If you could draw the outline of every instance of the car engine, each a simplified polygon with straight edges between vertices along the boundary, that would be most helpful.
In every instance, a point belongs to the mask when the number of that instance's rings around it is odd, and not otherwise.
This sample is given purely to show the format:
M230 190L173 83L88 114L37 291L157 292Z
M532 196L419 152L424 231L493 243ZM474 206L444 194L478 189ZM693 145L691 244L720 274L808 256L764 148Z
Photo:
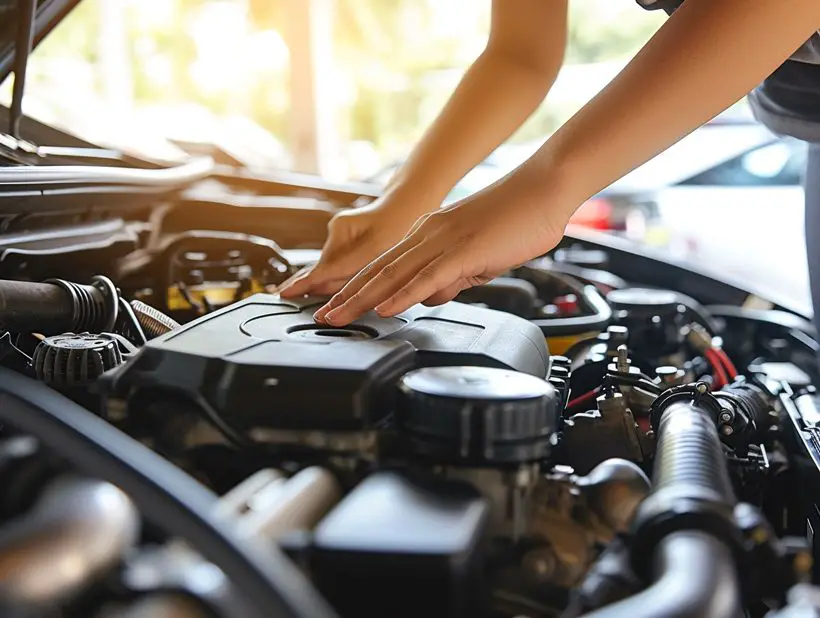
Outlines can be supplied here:
M672 267L588 242L567 242L557 250L439 307L416 307L391 319L369 314L344 329L317 325L311 317L322 298L281 299L275 288L316 253L282 249L271 240L234 232L184 232L165 235L149 249L125 252L107 267L91 252L74 258L71 278L55 254L4 255L0 294L0 615L14 617L112 617L453 618L818 616L815 530L820 524L820 419L816 332L803 317L747 294L715 304L732 286L700 278L694 287Z

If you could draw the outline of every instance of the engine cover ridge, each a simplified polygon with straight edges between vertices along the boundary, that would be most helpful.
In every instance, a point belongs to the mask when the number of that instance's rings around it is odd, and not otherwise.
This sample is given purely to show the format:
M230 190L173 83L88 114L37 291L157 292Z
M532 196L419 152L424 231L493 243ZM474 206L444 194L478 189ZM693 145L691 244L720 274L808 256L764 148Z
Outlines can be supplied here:
M474 365L510 369L545 379L549 371L549 353L539 328L521 317L453 302L436 308L416 307L393 318L382 318L372 311L345 328L332 328L316 324L311 316L324 301L316 298L285 300L276 295L259 294L202 317L147 343L133 360L104 378L104 391L127 398L146 390L168 390L196 402L205 402L222 421L242 434L261 429L359 431L370 429L393 410L398 377L415 368L454 365Z

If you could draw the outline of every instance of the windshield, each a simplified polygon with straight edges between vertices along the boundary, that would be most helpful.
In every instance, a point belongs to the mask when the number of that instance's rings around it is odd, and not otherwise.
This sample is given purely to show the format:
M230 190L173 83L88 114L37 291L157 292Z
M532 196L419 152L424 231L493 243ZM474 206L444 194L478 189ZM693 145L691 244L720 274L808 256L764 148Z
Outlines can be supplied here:
M491 2L470 0L352 0L289 2L254 0L83 0L36 49L30 62L25 113L92 142L151 157L174 158L194 144L216 144L228 158L254 168L318 173L331 180L367 180L384 185L433 119L487 39ZM744 101L582 205L572 223L626 238L728 278L738 278L807 303L808 278L803 251L802 172L805 166L805 147L776 137L754 122ZM639 10L632 1L586 0L571 3L570 33L565 65L546 101L512 138L453 187L447 202L459 200L491 184L523 162L557 128L614 77L665 20L663 14ZM11 100L11 79L0 85L0 103ZM0 20L0 42L10 39L9 19ZM0 0L0 16L14 3Z

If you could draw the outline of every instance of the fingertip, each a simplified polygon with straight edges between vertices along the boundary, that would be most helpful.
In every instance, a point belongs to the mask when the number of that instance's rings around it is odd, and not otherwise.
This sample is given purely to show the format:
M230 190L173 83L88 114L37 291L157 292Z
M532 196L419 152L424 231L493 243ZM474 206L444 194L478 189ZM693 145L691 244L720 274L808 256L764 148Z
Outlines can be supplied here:
M394 315L391 311L392 300L389 300L382 303L375 307L374 311L381 317L391 317Z
M342 325L339 318L341 314L341 307L333 309L326 313L323 317L323 321L328 324L334 326L338 326Z
M295 274L283 282L278 288L278 293L282 296L290 297L299 295L310 279L309 273L300 272Z
M294 285L286 288L281 288L278 292L281 297L286 298L295 298L303 295L307 293L307 290L304 290L305 286L298 286Z

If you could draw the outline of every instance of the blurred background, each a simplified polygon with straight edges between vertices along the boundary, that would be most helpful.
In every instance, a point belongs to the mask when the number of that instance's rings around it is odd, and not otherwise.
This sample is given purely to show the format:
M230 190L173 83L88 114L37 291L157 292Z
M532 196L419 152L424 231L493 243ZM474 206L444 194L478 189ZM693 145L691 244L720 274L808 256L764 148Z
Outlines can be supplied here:
M253 167L320 174L329 179L386 182L446 100L469 64L483 48L489 27L490 0L85 0L36 51L30 66L25 112L93 142L151 156L173 157L192 144L215 145ZM589 201L578 212L572 224L611 233L727 277L748 281L809 307L803 236L802 179L806 156L804 144L776 137L754 122L743 102ZM567 63L548 98L521 130L460 182L448 199L455 200L480 189L520 164L564 121L611 80L664 21L662 14L640 10L632 0L577 0L572 3ZM0 89L0 102L11 101L11 80Z

